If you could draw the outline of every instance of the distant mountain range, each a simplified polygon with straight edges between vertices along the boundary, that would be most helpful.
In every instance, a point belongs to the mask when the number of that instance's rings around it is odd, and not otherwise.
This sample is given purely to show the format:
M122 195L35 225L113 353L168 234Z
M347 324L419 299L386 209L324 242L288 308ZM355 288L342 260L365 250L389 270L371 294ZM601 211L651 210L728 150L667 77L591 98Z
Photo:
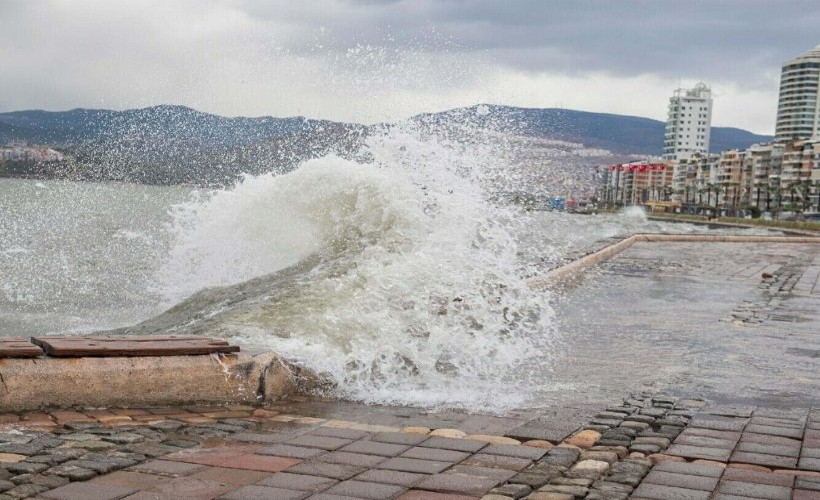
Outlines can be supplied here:
M443 112L418 115L412 119L422 121L445 122L460 119L466 116L474 116L473 120L480 125L488 127L509 127L521 134L580 143L590 148L606 149L617 154L660 155L663 149L665 122L641 117L553 108L522 108L493 105L478 105L467 108L460 108ZM759 135L742 129L727 127L711 127L710 152L719 152L730 149L744 149L752 144L771 141L773 136Z
M59 148L78 161L71 172L82 172L81 177L128 180L155 183L195 182L223 184L243 173L259 173L276 169L286 169L304 159L332 152L349 156L366 135L392 124L369 126L296 117L225 117L201 112L182 106L161 106L121 111L84 109L56 112L35 110L0 113L0 145L16 140ZM583 144L588 148L605 149L619 155L629 154L660 155L662 148L665 124L660 121L639 117L558 109L521 108L493 105L477 105L471 107L418 115L407 120L437 131L463 124L504 133ZM745 148L754 143L771 141L773 137L758 135L736 128L712 127L712 152L735 148Z

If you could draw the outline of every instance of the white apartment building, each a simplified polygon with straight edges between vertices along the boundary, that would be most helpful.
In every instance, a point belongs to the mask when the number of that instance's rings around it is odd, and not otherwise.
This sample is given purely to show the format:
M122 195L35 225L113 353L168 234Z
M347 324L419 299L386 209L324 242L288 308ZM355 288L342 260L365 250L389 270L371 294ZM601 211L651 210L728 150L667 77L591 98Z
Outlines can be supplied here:
M808 139L820 135L820 44L813 49L785 63L782 68L778 108L775 135L777 141L786 141L795 139Z
M698 83L693 89L677 89L670 99L664 141L664 153L663 158L667 160L676 160L687 159L696 153L707 154L709 150L712 108L711 88L702 83Z

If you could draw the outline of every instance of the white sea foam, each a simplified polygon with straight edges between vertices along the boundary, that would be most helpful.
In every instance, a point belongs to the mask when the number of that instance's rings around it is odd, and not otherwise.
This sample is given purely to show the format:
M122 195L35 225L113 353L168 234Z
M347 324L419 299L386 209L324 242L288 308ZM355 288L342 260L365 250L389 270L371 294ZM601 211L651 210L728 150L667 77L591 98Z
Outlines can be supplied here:
M397 130L370 140L366 163L331 156L305 162L292 173L245 178L241 184L175 208L175 244L161 277L170 303L203 288L234 284L282 270L311 258L318 262L286 282L271 278L270 293L252 300L236 300L238 289L225 289L218 313L189 312L212 320L214 333L233 337L247 345L271 348L314 369L331 374L339 384L339 395L370 401L495 408L520 405L527 397L527 365L550 363L550 311L545 295L531 293L522 279L513 229L527 222L524 214L488 203L482 181L495 160L490 156L473 154L459 146L421 138L415 134ZM176 306L177 312L195 304Z

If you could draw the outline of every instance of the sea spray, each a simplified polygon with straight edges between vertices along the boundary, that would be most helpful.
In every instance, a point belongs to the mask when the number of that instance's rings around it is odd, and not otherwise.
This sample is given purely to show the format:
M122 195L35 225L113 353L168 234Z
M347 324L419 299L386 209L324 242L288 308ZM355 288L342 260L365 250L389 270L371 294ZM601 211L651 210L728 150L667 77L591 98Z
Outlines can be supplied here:
M401 128L370 138L366 163L331 156L304 162L292 173L247 177L233 189L220 191L175 208L175 243L160 278L170 304L206 287L170 310L130 331L146 333L154 328L181 333L192 332L228 337L245 345L272 349L313 369L330 374L338 383L337 395L366 401L494 408L522 405L532 385L549 383L542 378L528 382L529 367L538 362L541 375L551 360L551 313L546 295L530 291L524 282L514 232L527 223L525 213L490 202L486 182L498 160L481 151Z

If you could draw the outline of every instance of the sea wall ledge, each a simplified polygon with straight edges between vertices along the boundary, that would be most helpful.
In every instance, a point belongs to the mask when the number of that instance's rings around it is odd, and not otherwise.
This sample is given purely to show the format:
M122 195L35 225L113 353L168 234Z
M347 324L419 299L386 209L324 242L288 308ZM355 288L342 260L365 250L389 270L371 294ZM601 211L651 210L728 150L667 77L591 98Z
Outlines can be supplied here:
M294 365L274 353L239 353L202 355L103 357L66 357L10 358L0 359L0 411L18 411L52 407L69 407L79 405L90 407L122 407L234 402L239 403L261 403L287 397L314 387L319 383L319 379L309 371Z
M644 242L652 243L663 242L733 243L807 243L820 244L820 236L777 236L755 235L725 235L638 233L624 238L581 257L569 263L553 269L542 275L536 276L528 279L527 283L531 288L536 290L543 289L559 281L570 278L587 269L607 260L624 251L637 243Z

